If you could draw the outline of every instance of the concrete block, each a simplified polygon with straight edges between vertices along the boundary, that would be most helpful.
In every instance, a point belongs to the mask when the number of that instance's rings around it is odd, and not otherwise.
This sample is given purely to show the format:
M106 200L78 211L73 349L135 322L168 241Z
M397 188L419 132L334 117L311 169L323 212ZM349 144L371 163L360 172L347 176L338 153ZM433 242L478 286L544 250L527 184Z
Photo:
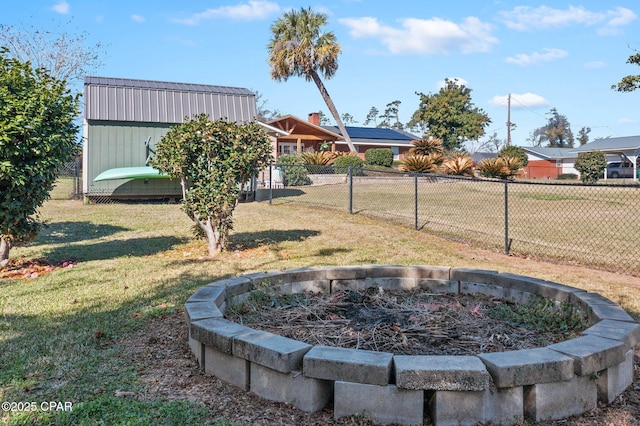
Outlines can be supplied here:
M314 281L309 281L291 282L291 290L292 294L307 292L316 293L320 293L325 294L331 292L330 281L328 280L318 280Z
M551 383L542 383L524 387L524 408L525 418L538 422L542 421L555 420L579 414L597 407L597 387L595 381L589 376L575 376L570 380Z
M536 294L544 298L550 298L562 302L570 302L573 294L578 293L585 293L584 290L579 289L558 283L521 275L506 273L501 273L494 276L494 284L509 289L517 290Z
M440 426L453 426L464 425L475 426L480 424L512 425L523 420L524 415L523 392L523 387L517 387L498 390L470 391L457 392L453 391L436 391L429 401L429 411L434 424Z
M358 383L382 385L390 384L390 379L393 354L389 353L333 347L323 346L315 346L304 355L303 368L304 376L326 380L340 380Z
M612 403L615 398L623 392L633 383L634 371L634 358L633 349L626 352L624 361L617 365L611 367L599 373L597 380L598 400L608 404Z
M323 409L329 402L333 394L333 382L305 377L300 371L293 371L289 373L282 373L260 365L251 362L250 373L251 377L250 382L250 388L251 392L263 398L273 401L289 403L301 410L308 412L314 412Z
M430 279L450 281L450 267L434 266L410 265L412 266L407 267L405 273L405 277L409 278L422 279Z
M244 359L227 354L210 347L205 346L204 351L204 369L206 374L212 375L227 383L229 383L242 389L248 392L250 385L250 362Z
M627 349L633 348L636 344L640 343L640 324L622 321L608 320L602 320L589 328L582 333L584 335L591 335L622 341L625 345Z
M222 312L219 309L213 302L191 302L185 304L185 313L188 325L192 323L191 322L209 318L222 318L223 316Z
M245 276L240 276L217 281L208 286L217 286L224 285L227 297L236 295L246 293L252 290L252 281Z
M362 279L366 278L366 269L359 266L341 266L337 267L325 268L325 278L329 280L345 280Z
M360 279L340 279L332 280L330 290L331 293L348 290L363 290L370 287L376 287L374 280L371 278L362 278Z
M463 268L452 268L450 272L450 279L453 281L467 282L471 283L488 284L493 284L493 277L498 274L498 271Z
M489 388L491 377L482 361L477 356L407 356L395 355L394 360L396 384L399 388L410 389L461 391L481 391Z
M225 301L226 293L224 286L206 286L200 288L194 292L192 296L187 300L187 303L196 302L210 302L214 303L218 308Z
M381 288L384 290L412 290L417 287L416 279L410 278L388 277L379 277L377 278L372 278L374 288L375 287Z
M503 287L503 299L513 302L517 304L534 304L542 300L543 300L542 296L532 293L515 289Z
M234 336L232 345L233 345L232 351L234 355L281 372L286 373L299 369L304 355L312 346L302 342L267 332L254 330L255 331Z
M190 329L191 336L205 345L213 348L217 350L228 354L232 354L232 343L235 336L245 333L249 333L255 330L250 328L223 318L211 318L192 322Z
M546 348L536 348L532 349L481 354L477 355L485 364L497 387L504 388L567 380L574 376L574 360L570 357Z
M587 313L589 321L593 324L606 319L627 322L634 322L634 319L615 303L601 295L597 293L590 293L585 292L573 294L572 303L577 304Z
M360 266L365 270L365 276L371 278L406 278L406 267L402 265L383 265L373 264L371 265L364 265Z
M204 351L204 345L200 342L189 335L188 342L188 346L191 352L195 357L198 363L201 368L203 367Z
M627 350L622 342L617 341L596 336L582 336L577 338L547 346L547 348L569 356L574 359L574 372L578 375L589 375L618 364L623 361Z
M505 289L503 287L490 284L477 283L461 281L459 288L459 293L464 294L481 294L498 298L503 298Z
M416 286L425 291L442 294L458 294L459 288L459 282L457 281L434 279L420 278L416 278Z
M345 416L360 415L370 419L377 424L416 425L422 425L424 414L424 392L420 390L412 390L400 389L393 385L380 386L376 385L336 381L334 393L334 418L338 419Z

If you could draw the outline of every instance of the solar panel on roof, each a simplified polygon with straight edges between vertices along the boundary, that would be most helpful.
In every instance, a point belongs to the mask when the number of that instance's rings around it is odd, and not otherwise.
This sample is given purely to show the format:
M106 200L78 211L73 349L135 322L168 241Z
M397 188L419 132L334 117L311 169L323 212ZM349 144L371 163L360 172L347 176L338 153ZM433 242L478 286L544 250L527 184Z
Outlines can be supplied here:
M415 139L406 134L398 132L392 129L386 128L356 127L352 126L345 126L346 129L350 137L356 139L375 139L398 140L403 140L410 141ZM336 133L341 134L341 133L337 127L329 126L323 126L327 129Z

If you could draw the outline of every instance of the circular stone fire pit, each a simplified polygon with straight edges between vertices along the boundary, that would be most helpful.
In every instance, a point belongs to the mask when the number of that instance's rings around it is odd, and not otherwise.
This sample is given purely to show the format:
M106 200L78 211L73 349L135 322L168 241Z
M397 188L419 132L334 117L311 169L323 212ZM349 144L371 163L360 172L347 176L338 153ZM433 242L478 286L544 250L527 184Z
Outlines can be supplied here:
M598 400L609 404L633 382L633 348L640 340L640 325L616 304L600 295L557 283L495 271L427 266L365 265L295 269L251 274L214 282L197 290L187 301L185 310L189 326L189 346L205 372L269 400L290 403L300 409L311 412L322 409L333 400L334 418L357 414L364 415L376 422L415 425L423 424L425 407L435 424L475 424L482 422L513 424L526 419L537 421L562 418L582 413L596 407ZM519 303L533 302L541 298L570 303L587 313L591 325L580 337L541 348L480 354L476 356L451 355L407 355L323 346L314 346L274 334L256 330L224 319L226 303L242 301L255 288L270 286L275 293L293 294L307 291L329 293L342 290L378 287L387 290L413 290L417 288L432 292L460 294L483 294Z

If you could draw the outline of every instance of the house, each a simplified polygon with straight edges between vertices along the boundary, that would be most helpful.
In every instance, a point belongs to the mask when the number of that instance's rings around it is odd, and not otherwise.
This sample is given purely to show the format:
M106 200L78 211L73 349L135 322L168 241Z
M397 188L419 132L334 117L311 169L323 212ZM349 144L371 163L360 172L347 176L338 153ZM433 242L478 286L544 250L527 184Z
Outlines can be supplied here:
M572 150L576 156L583 152L599 151L604 153L608 162L619 161L626 161L631 162L634 168L633 172L634 180L637 180L638 172L637 158L640 156L640 136L628 136L624 137L617 137L598 139ZM604 178L607 178L606 173Z
M575 149L571 148L535 147L522 147L528 155L528 165L524 167L522 177L532 179L557 179L560 174L579 174L574 167L577 156Z
M207 114L211 120L224 119L239 123L255 120L257 110L255 94L246 88L130 79L96 77L88 76L84 82L84 136L83 159L83 193L89 199L98 197L121 198L159 198L181 196L180 183L175 179L162 178L157 171L148 166L157 143L171 127L201 113ZM261 123L270 135L283 133L278 129ZM274 148L276 143L272 137Z
M320 113L310 113L306 121L291 115L284 116L268 122L273 127L280 129L288 134L277 138L276 155L301 153L307 150L319 151L324 143L328 144L330 150L348 152L349 148L340 131L336 126L320 126ZM421 138L404 131L386 128L380 128L349 126L345 126L346 130L360 157L364 158L365 151L372 148L390 148L394 154L394 159L401 159L413 145L412 141Z

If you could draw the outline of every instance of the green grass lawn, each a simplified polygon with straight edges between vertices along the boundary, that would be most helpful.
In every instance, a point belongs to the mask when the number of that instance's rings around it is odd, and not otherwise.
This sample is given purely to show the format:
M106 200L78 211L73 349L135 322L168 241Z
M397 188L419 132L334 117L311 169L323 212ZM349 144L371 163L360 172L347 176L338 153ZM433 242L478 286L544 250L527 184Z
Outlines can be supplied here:
M561 268L475 249L419 231L338 211L261 203L239 204L235 214L235 230L231 237L232 249L213 260L206 259L204 243L191 240L191 225L178 205L136 204L85 205L76 201L48 201L41 211L50 224L29 247L14 249L10 255L16 260L44 259L51 263L74 262L74 267L60 268L38 278L0 279L0 400L13 402L46 401L73 402L73 412L0 412L0 424L49 424L64 425L93 424L176 425L231 424L227 420L213 418L203 403L184 401L143 401L115 396L116 391L144 392L138 375L146 367L123 355L123 338L143 332L155 318L181 311L186 300L196 289L214 280L251 272L309 266L360 264L418 264L469 267L519 273L557 281L599 292L619 303L636 318L640 318L640 295L637 278L569 266Z

